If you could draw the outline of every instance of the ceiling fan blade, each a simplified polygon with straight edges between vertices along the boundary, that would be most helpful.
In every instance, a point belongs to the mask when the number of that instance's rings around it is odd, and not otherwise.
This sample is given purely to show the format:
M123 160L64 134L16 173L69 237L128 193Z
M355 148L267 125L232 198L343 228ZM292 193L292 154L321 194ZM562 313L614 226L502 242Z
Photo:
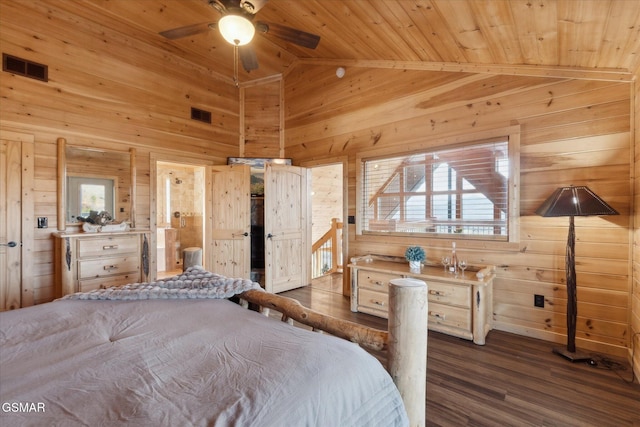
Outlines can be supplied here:
M257 22L256 29L261 32L270 34L284 40L307 48L314 49L316 48L320 40L320 36L300 30L278 24L261 22Z
M215 27L216 23L209 22L205 22L172 29L160 32L159 34L166 38L173 40L189 36L206 32Z
M238 46L238 54L242 63L244 70L248 72L258 69L258 62L257 57L254 50L248 45Z

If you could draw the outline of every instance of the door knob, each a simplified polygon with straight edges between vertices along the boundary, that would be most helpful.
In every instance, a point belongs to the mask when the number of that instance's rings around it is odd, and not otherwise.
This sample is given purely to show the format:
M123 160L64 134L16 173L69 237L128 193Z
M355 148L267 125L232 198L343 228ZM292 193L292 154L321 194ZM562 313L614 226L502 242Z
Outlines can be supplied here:
M11 241L5 244L6 243L0 243L0 246L15 247L17 246L17 243L13 241Z

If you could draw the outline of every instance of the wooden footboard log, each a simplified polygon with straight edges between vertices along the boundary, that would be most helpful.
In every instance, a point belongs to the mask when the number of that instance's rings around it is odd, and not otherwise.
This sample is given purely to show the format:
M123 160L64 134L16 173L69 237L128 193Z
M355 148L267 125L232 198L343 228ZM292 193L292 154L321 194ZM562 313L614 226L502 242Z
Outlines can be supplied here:
M238 295L241 299L268 309L272 309L282 313L285 319L291 319L313 328L356 343L366 348L374 350L385 350L387 346L388 335L386 331L366 327L355 323L326 315L305 307L296 300L270 293L256 290L251 290Z
M400 279L391 281L389 289L389 332L367 327L348 321L326 315L305 307L296 300L278 295L256 290L246 291L238 296L243 300L283 314L283 320L294 320L300 323L350 341L369 349L388 351L388 364L387 369L400 392L412 427L423 427L426 422L426 378L427 356L427 322L428 318L427 303L427 287L425 282L415 279Z

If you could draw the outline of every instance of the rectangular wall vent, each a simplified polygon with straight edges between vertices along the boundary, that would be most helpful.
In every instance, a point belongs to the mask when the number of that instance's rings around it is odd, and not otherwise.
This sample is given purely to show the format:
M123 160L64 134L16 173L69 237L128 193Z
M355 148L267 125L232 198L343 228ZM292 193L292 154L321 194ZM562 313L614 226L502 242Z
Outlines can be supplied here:
M210 112L193 107L191 107L191 119L199 121L206 123L211 124L211 112Z
M3 71L47 82L48 80L48 66L23 59L3 53Z

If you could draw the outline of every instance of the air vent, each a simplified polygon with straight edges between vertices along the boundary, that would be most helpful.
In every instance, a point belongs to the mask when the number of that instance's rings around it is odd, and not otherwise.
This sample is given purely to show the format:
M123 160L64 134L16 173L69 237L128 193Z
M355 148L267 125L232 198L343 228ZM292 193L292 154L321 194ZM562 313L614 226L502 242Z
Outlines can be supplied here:
M211 124L211 112L210 112L193 107L191 109L191 119L199 121L206 123Z
M40 64L13 56L3 53L3 71L47 82L48 80L48 66Z

